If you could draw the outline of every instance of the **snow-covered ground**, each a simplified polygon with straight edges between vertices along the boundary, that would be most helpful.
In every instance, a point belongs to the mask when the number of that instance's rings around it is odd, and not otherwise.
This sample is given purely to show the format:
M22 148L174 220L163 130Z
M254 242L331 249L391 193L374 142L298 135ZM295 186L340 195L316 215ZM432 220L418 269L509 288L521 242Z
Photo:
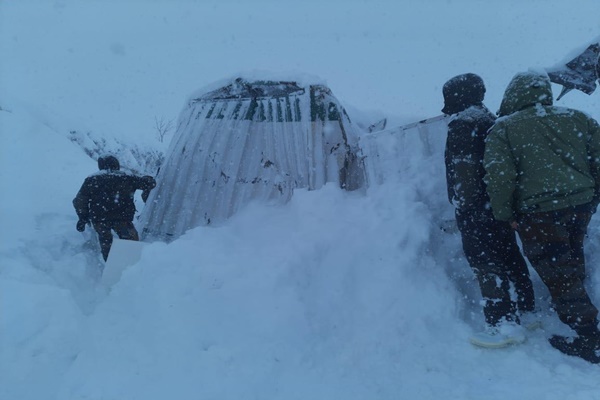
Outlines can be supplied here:
M392 1L85 1L0 1L0 385L1 400L216 399L497 399L600 400L600 367L558 353L545 341L549 334L566 331L547 307L547 291L533 274L546 329L532 332L524 345L496 351L476 349L465 340L483 321L475 282L462 256L458 235L440 231L439 199L445 199L441 170L410 149L395 149L411 163L407 173L370 188L366 194L344 192L329 184L319 191L298 190L286 206L251 205L220 227L196 228L172 243L152 243L145 250L139 263L127 270L110 293L98 285L98 261L75 229L76 217L70 203L85 177L96 170L96 164L74 140L105 140L108 150L134 143L144 148L165 149L156 137L155 120L174 121L189 95L222 79L259 70L277 76L319 76L347 107L351 118L368 123L387 116L393 126L440 114L442 86L447 79L462 72L478 72L488 84L487 104L496 111L506 84L517 71L554 65L600 35L597 1L538 0L493 2L472 0ZM587 244L590 294L600 306L600 227L594 218ZM559 101L600 118L600 91L590 96L574 91Z

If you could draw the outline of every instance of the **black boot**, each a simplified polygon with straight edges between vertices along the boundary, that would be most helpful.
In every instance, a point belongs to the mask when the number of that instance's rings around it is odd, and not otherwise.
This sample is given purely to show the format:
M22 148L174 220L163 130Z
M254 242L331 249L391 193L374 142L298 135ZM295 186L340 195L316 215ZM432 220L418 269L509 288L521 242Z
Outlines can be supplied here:
M563 336L555 335L549 339L549 343L558 350L567 355L579 357L591 363L596 364L600 364L600 335L586 336L580 336L573 338Z

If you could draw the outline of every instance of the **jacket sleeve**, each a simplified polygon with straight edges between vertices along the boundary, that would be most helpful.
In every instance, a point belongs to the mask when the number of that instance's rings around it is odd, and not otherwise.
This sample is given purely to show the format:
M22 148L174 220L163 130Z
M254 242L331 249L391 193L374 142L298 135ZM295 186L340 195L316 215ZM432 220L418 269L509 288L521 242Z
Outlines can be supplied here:
M91 197L90 192L90 183L87 178L82 185L76 196L73 201L73 205L77 214L79 219L89 223L89 205Z
M486 145L484 157L484 166L486 173L484 180L487 185L487 190L494 216L497 220L504 221L511 221L515 219L514 204L514 193L516 188L517 176L517 170L505 131L501 126L494 125L491 129L486 141Z
M594 200L596 204L600 202L600 126L596 120L589 118L589 129L588 154L590 162L590 171L595 181L595 191Z
M464 211L479 209L481 201L485 193L484 185L482 183L481 165L482 159L483 139L474 135L475 126L466 121L456 120L450 123L448 127L448 136L446 152L447 180L449 201L459 210Z
M145 176L141 177L135 176L135 188L143 191L141 196L143 201L146 202L149 196L150 192L156 185L155 179L151 176Z

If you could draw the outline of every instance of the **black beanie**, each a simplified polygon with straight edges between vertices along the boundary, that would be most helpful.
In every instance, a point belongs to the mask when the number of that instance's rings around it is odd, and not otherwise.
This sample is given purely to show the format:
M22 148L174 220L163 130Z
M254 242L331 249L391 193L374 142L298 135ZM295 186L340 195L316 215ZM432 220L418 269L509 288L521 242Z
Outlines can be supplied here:
M116 157L112 156L106 156L102 157L98 157L98 168L101 170L109 170L116 171L120 169L120 165L118 160Z
M444 105L442 112L449 115L457 113L466 109L471 106L482 104L486 90L482 78L475 74L471 73L467 73L453 77L445 83L443 87Z

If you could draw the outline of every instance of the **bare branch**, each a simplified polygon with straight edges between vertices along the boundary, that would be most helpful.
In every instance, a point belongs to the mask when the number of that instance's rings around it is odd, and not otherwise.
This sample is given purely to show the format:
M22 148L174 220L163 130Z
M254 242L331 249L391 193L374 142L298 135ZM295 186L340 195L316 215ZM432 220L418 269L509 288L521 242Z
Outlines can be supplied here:
M155 128L157 137L159 141L159 142L163 143L165 139L165 137L169 134L173 127L173 121L171 120L167 120L163 117L157 118L159 117L155 117Z

